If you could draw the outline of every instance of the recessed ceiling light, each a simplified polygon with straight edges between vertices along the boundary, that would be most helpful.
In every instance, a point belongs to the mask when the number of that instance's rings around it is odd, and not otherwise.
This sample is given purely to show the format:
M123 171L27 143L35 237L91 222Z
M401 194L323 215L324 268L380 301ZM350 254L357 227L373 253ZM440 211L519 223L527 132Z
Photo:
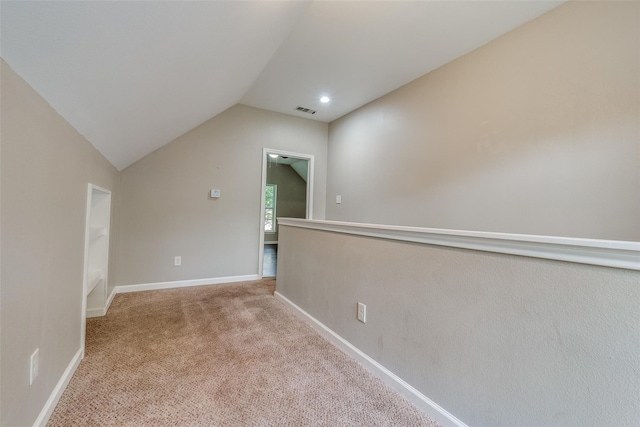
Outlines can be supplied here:
M278 157L278 155L276 154L269 153L269 157L274 158L274 159Z
M322 96L320 99L321 102L324 103L328 103L330 100L331 99L327 96Z

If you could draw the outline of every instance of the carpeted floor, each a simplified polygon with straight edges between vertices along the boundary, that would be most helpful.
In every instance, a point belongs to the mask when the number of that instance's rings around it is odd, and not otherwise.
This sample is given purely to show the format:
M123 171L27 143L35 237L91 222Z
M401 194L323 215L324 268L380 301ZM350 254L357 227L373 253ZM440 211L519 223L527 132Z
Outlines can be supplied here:
M85 356L49 421L49 426L437 426L416 408L323 338L273 298L274 279L251 282L124 294L117 295L106 317L88 319Z

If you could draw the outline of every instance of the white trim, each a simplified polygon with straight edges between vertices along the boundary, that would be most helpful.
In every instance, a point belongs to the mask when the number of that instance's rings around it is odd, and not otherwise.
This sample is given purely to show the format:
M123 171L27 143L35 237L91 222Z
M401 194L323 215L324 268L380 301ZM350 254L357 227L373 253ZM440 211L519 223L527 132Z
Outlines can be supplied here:
M111 194L111 190L109 190L94 184L88 184L92 187L91 188L104 193L107 194Z
M80 363L83 357L83 350L81 347L75 354L56 385L33 425L35 427L45 426L54 410L68 384Z
M267 170L267 157L269 153L273 154L307 160L308 164L307 178L306 185L307 185L306 192L307 197L306 214L307 219L313 219L314 163L315 159L314 155L285 151L276 149L272 149L264 147L262 151L262 174L260 192L261 190L260 198L261 202L259 215L260 223L259 227L260 233L259 241L258 274L261 278L263 275L263 265L265 237L264 226L265 200L265 194ZM276 217L276 228L279 220Z
M292 218L278 218L279 225L379 238L500 253L555 260L633 270L640 270L640 242L604 240L504 233L441 229L385 225L316 220L307 220Z
M84 357L84 352L86 336L86 318L99 316L97 313L95 316L87 314L87 300L89 292L88 287L89 283L89 249L93 238L96 234L95 230L92 230L91 223L91 209L93 193L94 190L109 196L109 213L106 226L101 234L106 238L107 253L106 270L102 279L104 280L105 292L108 285L108 273L110 245L109 240L111 217L111 191L91 183L88 183L87 188L86 214L85 221L85 237L84 260L82 290L81 317L81 342L82 357ZM94 309L89 309L93 313L97 311Z
M106 310L103 308L87 308L86 311L86 318L92 318L104 316L106 314Z
M279 301L290 308L303 320L333 344L355 359L371 372L404 397L413 403L429 417L446 427L450 426L457 427L468 427L464 423L389 370L380 364L346 340L284 296L276 291L273 296Z
M89 183L88 186L86 204L85 229L85 240L83 264L83 276L81 296L82 300L81 305L81 340L80 344L82 357L84 357L85 339L86 334L87 302L87 284L89 272L88 270L89 266L88 257L89 259L89 251L91 235L90 219L91 217L91 204L93 184Z
M111 304L116 294L116 288L114 287L107 299L105 307L101 308L86 308L86 317L89 318L104 316L106 315Z
M150 283L144 284L124 285L116 286L115 291L117 294L123 293L177 288L219 284L258 280L260 279L260 275L252 274L253 275L233 276L188 280Z
M117 292L116 291L116 287L114 287L111 292L107 299L107 301L104 312L105 312L105 316L108 311L113 300Z

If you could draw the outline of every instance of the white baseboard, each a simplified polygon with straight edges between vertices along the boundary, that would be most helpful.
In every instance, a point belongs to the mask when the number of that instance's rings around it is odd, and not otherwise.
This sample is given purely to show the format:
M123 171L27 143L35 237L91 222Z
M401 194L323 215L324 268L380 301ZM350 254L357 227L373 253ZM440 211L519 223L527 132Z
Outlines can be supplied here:
M72 377L80 363L82 359L83 353L82 349L79 349L63 373L33 425L35 427L45 427L57 404Z
M123 293L166 289L196 286L219 284L257 280L261 279L260 275L254 274L251 275L233 276L188 280L179 281L163 282L129 285L120 285L115 288L116 293Z
M100 317L106 315L107 312L116 294L116 290L115 286L111 293L108 297L104 308L87 308L86 313L86 318Z
M429 417L446 427L450 426L455 427L467 427L467 425L461 421L383 366L330 329L294 303L276 291L274 297L290 308L302 319L332 343L370 370L375 375L404 397L413 403L425 413Z
M105 315L106 313L106 309L104 308L87 308L86 313L86 317L89 318L100 317Z
M108 297L107 302L105 308L105 316L116 294L116 287L114 287L111 293Z

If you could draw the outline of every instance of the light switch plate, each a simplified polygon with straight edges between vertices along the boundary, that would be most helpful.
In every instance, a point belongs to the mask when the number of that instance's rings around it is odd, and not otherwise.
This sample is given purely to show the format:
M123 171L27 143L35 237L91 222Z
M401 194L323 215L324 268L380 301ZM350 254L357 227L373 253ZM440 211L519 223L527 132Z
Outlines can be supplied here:
M29 385L32 385L34 382L39 373L39 348L37 348L33 353L30 358L30 366L29 381Z
M210 193L210 197L213 198L220 198L221 193L220 190L221 189L211 189Z
M362 303L358 302L357 305L357 320L358 320L363 323L366 323L366 305Z

